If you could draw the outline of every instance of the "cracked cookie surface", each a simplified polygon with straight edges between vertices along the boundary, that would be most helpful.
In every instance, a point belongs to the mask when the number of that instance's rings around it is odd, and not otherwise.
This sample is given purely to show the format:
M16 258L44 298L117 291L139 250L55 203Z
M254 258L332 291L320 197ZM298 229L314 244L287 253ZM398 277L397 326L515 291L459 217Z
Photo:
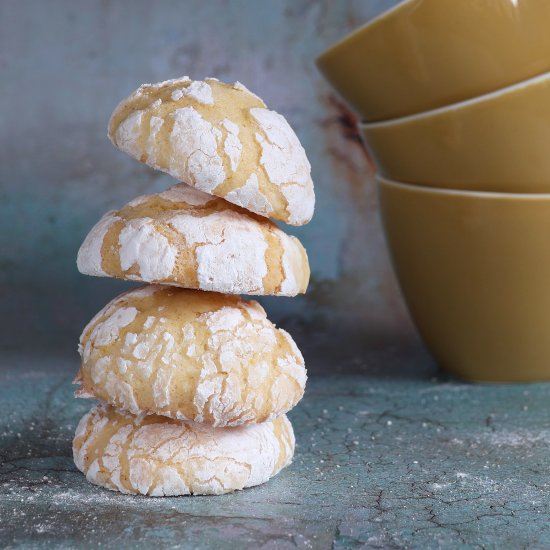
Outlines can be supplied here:
M303 225L311 220L315 199L310 173L311 167L304 150L293 130L283 116L266 108L262 100L239 83L227 84L211 77L198 82L183 77L155 84L144 84L119 104L113 113L109 125L109 136L114 145L138 160L156 169L166 172L200 190L223 198L255 213L295 225Z
M85 474L88 481L106 488L128 494L141 494L150 496L213 495L226 493L264 483L291 462L295 445L292 427L285 415L273 421L255 425L221 429L199 424L182 422L155 415L135 416L118 411L106 404L95 407L80 420L73 442L73 455L76 466Z
M286 234L268 219L251 213L222 199L206 194L184 184L178 184L164 192L138 197L119 210L107 212L88 234L78 253L77 265L80 272L88 275L103 276L234 294L293 296L306 290L310 273L306 250L296 238Z
M96 398L133 414L154 413L181 420L188 420L218 426L233 426L270 420L290 410L302 398L307 377L303 357L289 334L277 328L268 320L262 307L256 301L246 301L234 296L150 285L124 293L112 301L91 320L81 336L79 350L83 361L75 382L80 384L76 396Z

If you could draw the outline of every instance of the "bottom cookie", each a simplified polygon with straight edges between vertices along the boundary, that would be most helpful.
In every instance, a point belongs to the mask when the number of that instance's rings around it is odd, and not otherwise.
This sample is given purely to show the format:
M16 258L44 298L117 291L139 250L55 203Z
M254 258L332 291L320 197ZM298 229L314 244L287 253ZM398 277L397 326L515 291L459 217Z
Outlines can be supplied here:
M136 416L119 411L108 405L98 405L85 415L78 424L73 444L73 453L76 466L85 474L88 481L106 488L128 494L139 494L152 496L213 495L226 493L264 483L292 461L294 449L294 436L291 424L285 415L269 422L238 427L218 428L194 423L182 422L158 415Z

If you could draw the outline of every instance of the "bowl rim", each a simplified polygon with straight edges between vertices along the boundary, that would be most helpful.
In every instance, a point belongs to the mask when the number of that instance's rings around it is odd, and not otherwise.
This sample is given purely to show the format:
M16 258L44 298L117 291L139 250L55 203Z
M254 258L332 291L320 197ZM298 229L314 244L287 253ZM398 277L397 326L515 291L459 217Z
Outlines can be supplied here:
M365 130L396 126L407 123L438 116L445 113L468 109L471 105L489 103L499 97L515 94L517 92L550 80L550 70L546 72L530 78L496 90L491 92L434 109L387 120L372 122L359 122L360 129Z
M441 195L467 197L490 200L529 201L539 201L542 199L550 201L550 193L525 193L503 192L476 191L435 187L398 181L376 174L375 177L377 184L412 191L420 194Z
M315 62L318 64L322 63L325 59L333 54L348 42L364 32L369 30L369 28L375 25L382 20L392 16L395 12L399 11L407 4L414 2L418 0L400 0L398 3L380 13L371 19L370 19L335 42L317 56Z

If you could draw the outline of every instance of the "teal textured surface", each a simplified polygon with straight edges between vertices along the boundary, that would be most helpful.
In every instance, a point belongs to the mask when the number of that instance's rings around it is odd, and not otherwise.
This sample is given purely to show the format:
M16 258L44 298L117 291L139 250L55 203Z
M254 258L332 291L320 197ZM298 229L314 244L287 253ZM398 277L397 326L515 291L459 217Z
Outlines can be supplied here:
M120 548L457 548L542 548L550 546L550 496L549 469L550 421L548 385L471 385L437 377L429 359L418 349L386 349L357 356L346 365L325 364L311 356L309 365L327 373L311 379L304 399L289 415L294 425L298 444L294 463L263 486L220 497L145 498L120 495L89 484L71 461L71 438L78 418L91 407L89 401L72 399L71 372L76 369L77 359L4 355L1 362L10 366L0 376L0 546L12 548L87 547Z

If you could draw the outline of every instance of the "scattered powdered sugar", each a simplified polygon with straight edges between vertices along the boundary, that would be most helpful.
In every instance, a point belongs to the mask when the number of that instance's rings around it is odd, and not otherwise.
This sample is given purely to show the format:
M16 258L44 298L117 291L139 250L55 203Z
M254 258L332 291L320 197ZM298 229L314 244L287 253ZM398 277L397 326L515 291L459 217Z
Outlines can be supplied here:
M265 383L267 380L271 371L270 366L266 361L261 361L248 370L247 383L252 387L258 387ZM263 398L261 403L255 402L256 407L262 406Z
M224 143L224 150L227 156L229 157L232 171L234 172L237 170L243 147L241 142L238 137L239 133L239 128L237 124L226 118L222 122L223 127L228 131Z
M127 333L125 338L124 345L124 350L126 350L135 346L138 340L138 334L129 332L131 333Z
M289 214L289 223L297 225L303 224L311 219L313 215L315 203L315 197L312 185L303 186L300 184L289 184L281 187L281 190L287 201L287 210Z
M118 378L114 372L108 372L104 382L106 390L120 406L123 409L133 414L139 414L141 410L136 399L135 390L130 384Z
M123 447L126 443L132 431L132 427L130 424L119 429L110 439L104 451L104 454L102 460L104 466L111 471L111 479L119 491L125 492L126 494L127 491L121 481L121 472L122 468L120 463L119 456L123 451Z
M267 266L265 258L267 243L261 229L254 220L232 211L228 210L210 214L200 218L181 213L172 217L169 222L182 235L189 246L199 244L196 248L197 270L199 289L234 293L245 292L263 292L263 279L267 273Z
M299 245L295 239L283 233L280 236L283 251L282 262L284 274L285 277L281 285L280 293L292 295L299 291L300 287L300 284L296 277L296 273L300 271L303 261Z
M258 123L263 133L256 133L255 137L261 147L262 151L260 162L264 168L271 183L280 186L282 192L289 204L287 209L289 214L291 223L306 223L311 217L314 204L313 184L310 175L311 167L304 150L296 135L284 117L276 112L260 108L252 108L250 112L252 116Z
M171 94L171 98L173 101L177 101L181 99L185 95L184 90L184 88L180 88L180 89L173 90Z
M304 185L310 183L310 171L311 167L303 149L296 135L284 117L274 111L260 108L251 108L250 113L258 123L264 134L257 133L256 137L262 149L261 163L264 167L271 182L275 184L300 183Z
M195 217L192 213L182 212L183 213L173 215L169 221L170 225L184 237L187 246L192 246L198 243L220 244L223 239L223 232L226 219L226 215L222 212L218 212L201 217Z
M148 316L145 322L144 323L143 328L146 330L150 329L152 327L156 320L156 317L154 316Z
M267 216L273 212L273 208L267 198L261 192L259 188L258 176L253 172L243 186L235 189L226 194L224 198L233 203L257 213Z
M258 320L248 321L240 310L230 307L223 307L219 310L201 314L199 320L206 324L210 334L206 348L201 356L201 369L194 399L197 414L194 420L198 422L204 422L206 418L211 418L214 426L236 425L257 419L258 412L264 410L264 405L275 414L280 414L290 409L301 396L305 382L305 370L301 356L294 358L289 355L276 357L280 354L275 327L266 319L265 314ZM265 403L265 397L271 386L279 384L285 391L279 391L276 400ZM274 363L272 368L266 360L258 361L256 356L259 352L266 358L271 356ZM282 369L279 363L281 359L285 361Z
M234 331L240 324L244 322L244 317L240 310L232 307L223 307L216 311L203 314L201 317L205 322L210 332L215 333L221 331Z
M118 365L118 370L121 374L125 374L128 370L128 369L131 365L130 361L121 357L118 357L116 361L117 367Z
M102 268L102 256L101 252L104 239L109 230L116 221L121 219L114 214L114 210L106 213L92 229L86 237L77 254L77 267L80 272L84 274L100 276L107 275Z
M306 370L303 368L303 364L298 363L296 359L293 355L287 354L286 356L277 358L277 365L282 373L289 378L293 379L299 387L304 388L307 380ZM299 357L301 357L300 353Z
M161 118L153 115L150 119L150 132L145 147L148 159L147 159L150 164L155 167L157 166L157 155L158 147L156 141L158 133L164 124L164 120Z
M116 145L123 151L136 158L140 158L141 152L139 145L139 139L142 129L143 110L138 110L133 112L125 119L121 123L117 129L114 139Z
M153 397L155 405L160 408L166 407L170 404L171 398L170 392L173 373L173 369L177 366L173 364L166 367L157 369L156 377L153 386Z
M121 328L123 328L130 324L136 317L138 310L134 307L122 307L106 317L95 326L89 338L95 346L104 346L112 344L118 337Z
M215 425L221 424L221 417L226 408L219 403L225 398L222 394L222 377L218 375L218 369L212 357L212 353L204 353L201 358L201 367L200 374L193 399L193 403L196 409L196 414L194 418L195 422L204 422L206 412L212 415Z
M177 254L177 249L171 245L167 238L155 230L151 218L140 218L127 221L119 236L119 252L121 269L125 271L137 264L139 268L139 277L146 281L162 280L169 277L173 271Z
M155 496L172 496L184 494L221 494L263 483L291 462L294 449L294 435L288 419L284 416L274 421L242 427L219 429L192 423L154 420L150 417L141 416L132 418L109 407L100 405L90 411L81 421L73 446L75 461L78 468L85 473L89 481L113 490ZM106 443L101 443L107 422L114 431ZM99 445L93 459L86 452L89 448ZM278 423L280 431L277 437L273 424Z
M211 86L207 83L203 81L193 81L189 86L174 90L171 95L171 100L177 101L184 97L189 97L205 105L213 105L214 101Z
M496 432L490 432L483 434L482 439L487 442L498 447L528 447L538 443L545 445L550 445L550 430L535 430L537 431L523 430L512 431L508 430L503 430Z
M196 254L198 267L197 272L199 289L222 292L237 293L247 288L247 292L263 292L263 279L267 274L267 266L265 258L267 243L262 232L251 224L234 219L234 223L228 224L223 233L223 239L220 243L204 244L197 247Z
M283 329L279 327L279 333L281 333L289 345L291 350L299 364L304 365L304 359L301 352L293 339L289 333Z
M159 90L166 87L173 86L178 84L182 84L192 81L188 76L184 76L176 78L166 80L158 83L151 84L149 83L141 85L135 93L141 96L144 91L152 89Z
M195 337L195 333L193 325L190 323L185 325L182 329L183 334L185 342L192 341Z
M169 172L172 176L191 183L202 191L209 192L225 181L225 173L222 160L218 153L218 144L222 137L222 132L203 118L197 110L192 107L177 108L170 116L174 118L174 123L170 138L172 149L172 154L169 167Z

